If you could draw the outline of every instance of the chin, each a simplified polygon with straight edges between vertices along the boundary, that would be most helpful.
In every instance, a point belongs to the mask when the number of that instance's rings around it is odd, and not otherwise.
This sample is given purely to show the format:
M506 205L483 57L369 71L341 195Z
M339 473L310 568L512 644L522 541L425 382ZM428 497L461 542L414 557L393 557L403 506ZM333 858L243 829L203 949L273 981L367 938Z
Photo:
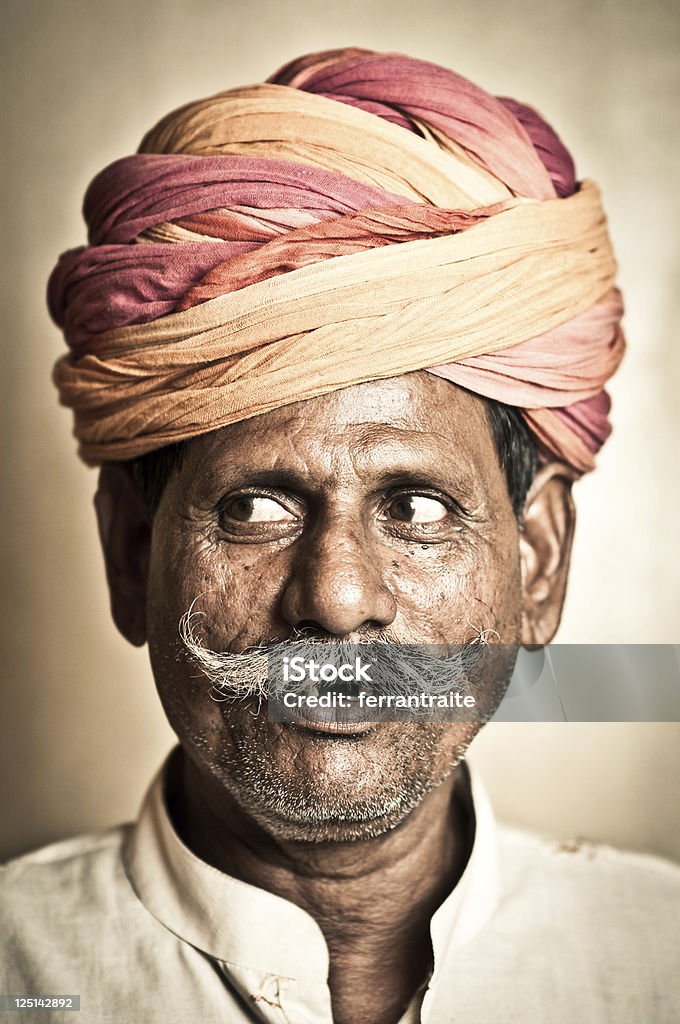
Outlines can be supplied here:
M359 734L337 735L271 724L256 743L253 736L232 737L229 746L205 766L251 819L276 839L317 843L360 840L376 837L398 827L419 805L425 797L447 779L463 758L479 726L475 724L385 724Z

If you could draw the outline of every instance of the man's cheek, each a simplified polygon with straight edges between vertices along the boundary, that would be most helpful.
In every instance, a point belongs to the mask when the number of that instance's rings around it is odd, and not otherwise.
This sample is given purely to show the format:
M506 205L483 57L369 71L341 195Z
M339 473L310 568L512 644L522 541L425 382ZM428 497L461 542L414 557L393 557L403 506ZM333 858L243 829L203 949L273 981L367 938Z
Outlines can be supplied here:
M516 601L518 572L514 566L511 552L497 545L479 543L442 552L433 547L419 557L409 556L402 558L391 574L390 585L397 599L401 618L407 624L432 626L439 635L435 639L459 640L459 630L467 631L483 621L480 629L491 628L493 619L507 617L507 605Z
M197 624L208 645L220 650L232 644L246 645L268 639L272 636L274 628L274 611L280 599L282 583L281 574L269 560L260 558L224 557L198 558L177 581L182 593L182 606L179 610L182 615L192 606L198 617Z

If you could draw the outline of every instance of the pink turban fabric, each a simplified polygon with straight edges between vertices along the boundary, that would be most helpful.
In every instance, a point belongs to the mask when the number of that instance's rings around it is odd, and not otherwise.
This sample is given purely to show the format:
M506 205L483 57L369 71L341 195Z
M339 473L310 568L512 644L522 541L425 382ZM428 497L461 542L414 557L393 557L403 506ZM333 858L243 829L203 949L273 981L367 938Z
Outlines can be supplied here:
M585 473L610 430L605 385L623 356L622 301L614 283L615 266L597 190L592 182L577 182L571 157L553 130L533 110L515 101L493 97L450 70L408 57L350 49L309 55L287 65L263 85L228 91L173 111L146 135L138 154L113 162L92 181L84 201L90 244L63 254L50 277L48 305L70 348L54 369L62 402L73 409L81 456L90 464L129 458L290 403L359 383L424 368L487 398L519 407L542 453Z

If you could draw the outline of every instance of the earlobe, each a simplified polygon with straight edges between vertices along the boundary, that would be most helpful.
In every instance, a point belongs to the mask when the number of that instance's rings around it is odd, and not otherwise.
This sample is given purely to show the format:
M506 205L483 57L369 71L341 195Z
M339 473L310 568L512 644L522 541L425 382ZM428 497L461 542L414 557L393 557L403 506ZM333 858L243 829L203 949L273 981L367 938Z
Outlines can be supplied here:
M100 470L98 489L94 501L108 582L112 615L117 628L126 639L135 646L142 646L146 641L146 597L151 531L151 520L145 503L128 467L122 464L108 463Z
M526 500L520 538L520 552L523 594L522 615L522 643L545 645L552 640L559 624L566 590L571 549L575 524L575 509L570 489L576 477L570 468L559 463L551 463L539 469Z

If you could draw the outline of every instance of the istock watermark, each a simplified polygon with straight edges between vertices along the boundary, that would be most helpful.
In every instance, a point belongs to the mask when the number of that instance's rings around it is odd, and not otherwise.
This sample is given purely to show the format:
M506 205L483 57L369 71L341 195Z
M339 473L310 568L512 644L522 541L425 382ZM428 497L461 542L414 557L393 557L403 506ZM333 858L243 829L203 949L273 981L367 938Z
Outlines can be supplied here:
M372 683L372 678L368 671L373 667L373 662L363 662L361 655L356 655L352 663L346 662L337 665L330 661L322 662L313 657L306 658L302 655L295 655L291 657L285 655L282 660L282 677L284 683L300 683L307 680L313 683L323 682L330 685L337 682L356 683Z
M317 718L326 723L334 718L347 722L435 720L476 721L493 713L505 687L498 680L510 677L512 656L498 644L493 652L483 645L404 645L392 643L345 644L312 642L308 645L298 643L294 651L274 651L269 655L268 676L268 713L272 720L293 723Z

